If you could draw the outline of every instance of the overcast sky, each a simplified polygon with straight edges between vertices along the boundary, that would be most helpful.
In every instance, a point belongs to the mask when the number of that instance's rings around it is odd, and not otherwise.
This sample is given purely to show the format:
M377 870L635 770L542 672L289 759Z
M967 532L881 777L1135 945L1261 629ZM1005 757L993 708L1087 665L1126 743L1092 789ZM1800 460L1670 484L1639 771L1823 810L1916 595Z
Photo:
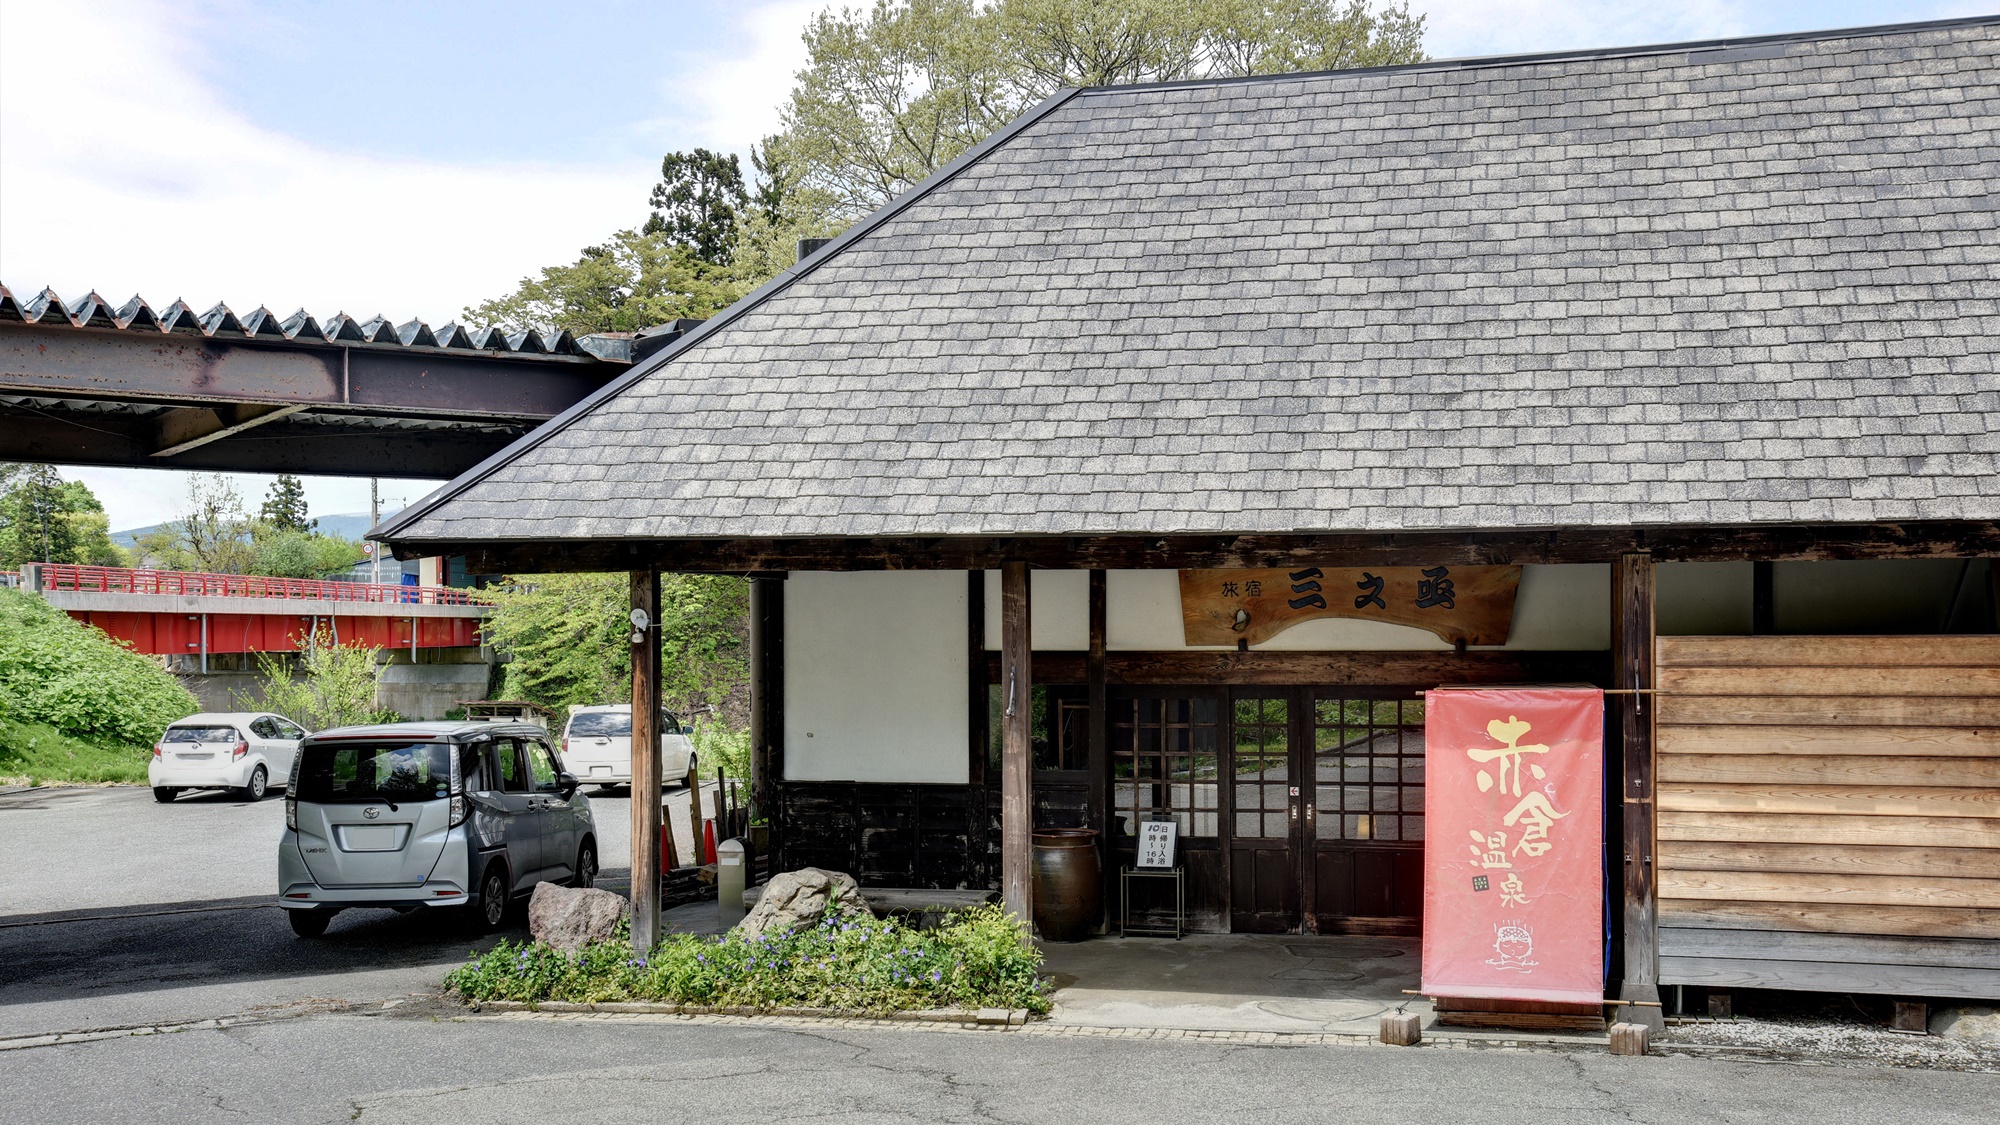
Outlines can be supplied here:
M827 0L521 2L505 0L0 0L0 280L24 296L49 285L69 300L95 289L116 303L137 292L159 307L181 297L200 310L221 299L242 313L258 307L442 322L619 228L640 224L661 153L702 146L740 153L777 126L777 107L803 57L798 30ZM1443 57L1618 46L1973 15L2000 3L1533 0L1412 0L1429 17L1428 52ZM172 471L64 469L96 490L118 530L173 516L185 481ZM314 515L367 510L368 482L327 478L307 481ZM384 482L385 494L414 501L431 482ZM240 486L253 505L269 478L244 474Z

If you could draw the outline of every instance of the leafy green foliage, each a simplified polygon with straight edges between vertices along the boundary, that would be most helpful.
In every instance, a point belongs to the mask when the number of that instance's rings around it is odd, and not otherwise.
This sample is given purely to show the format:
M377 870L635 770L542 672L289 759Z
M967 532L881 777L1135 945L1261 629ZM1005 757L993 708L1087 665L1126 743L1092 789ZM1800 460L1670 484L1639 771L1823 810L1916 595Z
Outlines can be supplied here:
M808 62L783 109L784 131L765 142L765 151L780 155L790 175L788 189L851 220L898 196L1058 88L1421 62L1423 19L1401 5L1376 8L1361 0L1128 0L878 0L868 9L823 10L805 28Z
M260 510L260 521L276 532L310 532L317 522L307 519L308 511L302 483L298 477L290 474L279 474L270 487Z
M712 777L718 767L730 778L740 780L749 778L751 762L751 748L749 730L736 729L723 722L710 720L697 722L691 739L704 777Z
M195 473L189 475L189 491L180 516L137 541L144 565L177 570L313 579L346 570L366 556L358 543L313 531L314 521L307 521L302 485L296 477L281 476L268 495L256 520L245 513L243 499L231 480L224 475Z
M675 243L669 232L622 230L601 245L586 247L574 263L544 268L538 278L523 278L513 293L466 308L463 315L472 323L522 330L529 328L561 328L580 334L603 332L632 332L682 318L706 318L735 301L759 283L736 268L704 260L694 249Z
M20 721L0 717L0 779L10 783L43 784L51 781L93 783L144 783L147 779L147 748L139 746L67 735L46 724Z
M196 698L155 661L130 650L98 630L79 622L30 593L0 588L0 716L13 721L45 724L66 735L135 746L151 745L169 722L197 711Z
M54 466L43 464L0 465L0 567L14 568L31 561L95 565L126 565L125 552L110 540L106 516L99 502L84 483L64 481Z
M297 657L284 653L257 654L257 669L266 684L263 706L257 708L248 698L239 698L238 705L246 710L269 710L284 714L314 732L343 726L397 721L395 712L378 709L375 704L381 649L333 643L331 633L323 628Z
M496 605L482 625L483 634L509 657L501 695L530 702L557 716L571 706L630 701L629 578L617 573L516 576L502 586L484 591ZM682 714L721 702L746 677L748 583L729 576L663 574L659 628L662 650L662 702Z
M642 233L664 235L670 245L684 247L697 258L715 265L729 264L739 215L746 207L748 197L737 156L697 148L691 153L673 152L662 159L662 180L651 190L652 213Z
M918 931L893 920L834 920L774 937L751 939L735 936L669 935L646 956L635 956L626 939L600 943L573 955L536 944L503 943L448 974L445 986L470 1000L589 1002L643 1000L714 1006L818 1007L876 1011L1001 1007L1046 1012L1051 1005L1038 972L1042 955L1027 940L1023 927L995 906L986 906L959 912L938 928Z

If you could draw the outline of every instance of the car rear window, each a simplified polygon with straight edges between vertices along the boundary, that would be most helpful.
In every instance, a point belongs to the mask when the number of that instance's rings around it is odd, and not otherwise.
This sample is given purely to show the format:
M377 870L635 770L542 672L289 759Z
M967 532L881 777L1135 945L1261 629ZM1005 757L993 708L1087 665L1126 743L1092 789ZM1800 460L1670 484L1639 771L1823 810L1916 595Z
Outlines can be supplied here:
M630 737L632 728L632 718L629 712L583 712L572 717L569 730L570 737Z
M232 742L239 740L239 733L231 726L185 726L167 728L162 741L169 743Z
M299 800L326 802L359 801L417 801L443 799L449 795L450 757L453 747L444 743L384 742L326 743L305 747L300 767L297 796Z

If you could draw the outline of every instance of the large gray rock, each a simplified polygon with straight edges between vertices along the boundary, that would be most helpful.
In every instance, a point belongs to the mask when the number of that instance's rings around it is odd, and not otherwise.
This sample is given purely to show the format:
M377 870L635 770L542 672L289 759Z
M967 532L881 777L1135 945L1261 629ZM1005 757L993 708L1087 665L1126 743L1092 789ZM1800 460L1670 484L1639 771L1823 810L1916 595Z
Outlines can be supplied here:
M1983 1006L1969 1006L1938 1009L1931 1014L1929 1025L1930 1034L1988 1047L2000 1047L2000 1010Z
M764 887L755 907L730 932L747 938L784 933L802 926L813 926L829 915L841 918L861 918L870 916L871 910L856 881L848 874L813 868L777 874Z
M620 920L626 916L629 906L627 899L612 892L590 888L570 888L542 881L534 888L528 911L531 937L536 941L561 950L574 952L591 943L610 940Z

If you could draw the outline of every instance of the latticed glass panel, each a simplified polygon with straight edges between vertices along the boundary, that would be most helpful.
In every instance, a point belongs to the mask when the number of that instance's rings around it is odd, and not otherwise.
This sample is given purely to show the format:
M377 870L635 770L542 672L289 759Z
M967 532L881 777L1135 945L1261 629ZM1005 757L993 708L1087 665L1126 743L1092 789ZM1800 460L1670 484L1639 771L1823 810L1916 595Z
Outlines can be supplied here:
M1178 822L1182 836L1211 837L1218 835L1219 785L1218 766L1220 705L1212 699L1148 699L1111 700L1109 732L1112 753L1114 830L1125 837L1136 836L1138 823L1166 815Z
M1316 787L1316 836L1326 840L1373 841L1421 841L1423 837L1423 702L1419 699L1358 699L1324 698L1314 701L1313 740Z
M1289 742L1289 701L1281 699L1238 699L1234 705L1234 835L1238 838L1285 838L1289 832L1290 807Z

